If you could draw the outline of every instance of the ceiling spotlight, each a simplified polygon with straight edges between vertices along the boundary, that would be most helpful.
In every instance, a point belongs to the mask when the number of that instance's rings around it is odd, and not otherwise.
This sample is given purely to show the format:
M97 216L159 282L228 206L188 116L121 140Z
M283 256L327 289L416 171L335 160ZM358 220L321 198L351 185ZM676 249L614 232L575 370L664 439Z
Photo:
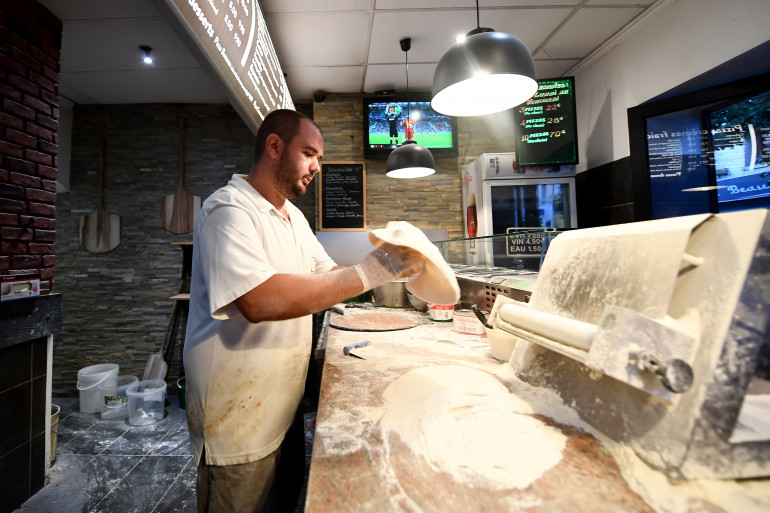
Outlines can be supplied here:
M138 48L144 53L143 62L146 64L151 64L153 63L153 59L151 55L152 49L150 46L144 45L142 45Z

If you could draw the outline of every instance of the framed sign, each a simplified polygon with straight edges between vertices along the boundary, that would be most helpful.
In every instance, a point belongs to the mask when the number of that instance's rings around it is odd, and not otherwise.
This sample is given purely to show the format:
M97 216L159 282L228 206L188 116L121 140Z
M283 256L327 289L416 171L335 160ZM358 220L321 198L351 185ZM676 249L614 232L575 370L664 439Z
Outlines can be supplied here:
M319 197L319 230L364 230L366 225L366 195L365 162L321 162Z

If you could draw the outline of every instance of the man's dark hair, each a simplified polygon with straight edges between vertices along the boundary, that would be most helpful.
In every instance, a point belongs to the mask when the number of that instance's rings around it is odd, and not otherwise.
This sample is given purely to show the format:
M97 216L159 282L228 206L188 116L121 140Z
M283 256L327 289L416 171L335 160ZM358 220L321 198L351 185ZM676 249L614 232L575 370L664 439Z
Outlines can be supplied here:
M279 109L269 113L265 118L259 128L257 135L255 146L255 164L260 161L266 145L266 140L270 134L276 134L288 146L299 131L300 123L302 119L307 119L321 131L320 127L309 117L294 110L286 109Z

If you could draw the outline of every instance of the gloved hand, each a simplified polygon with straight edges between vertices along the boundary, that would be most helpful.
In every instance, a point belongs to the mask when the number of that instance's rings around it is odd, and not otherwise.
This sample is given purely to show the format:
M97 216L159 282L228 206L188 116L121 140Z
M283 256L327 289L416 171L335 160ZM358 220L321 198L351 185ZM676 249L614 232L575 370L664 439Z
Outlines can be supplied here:
M365 257L363 261L353 268L358 272L364 286L364 292L390 282L416 273L421 270L424 259L421 253L410 248L402 246L397 246L385 243L374 250Z

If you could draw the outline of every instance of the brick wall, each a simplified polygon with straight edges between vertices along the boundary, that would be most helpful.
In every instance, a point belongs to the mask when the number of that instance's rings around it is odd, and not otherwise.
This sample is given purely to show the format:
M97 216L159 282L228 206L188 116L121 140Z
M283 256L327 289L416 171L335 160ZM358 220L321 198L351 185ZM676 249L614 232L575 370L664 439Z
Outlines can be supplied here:
M0 4L0 128L0 268L0 274L16 274L39 271L41 275L41 293L50 293L53 289L55 254L57 152L57 134L59 110L58 81L62 25L54 16L36 2L14 2L3 0Z

